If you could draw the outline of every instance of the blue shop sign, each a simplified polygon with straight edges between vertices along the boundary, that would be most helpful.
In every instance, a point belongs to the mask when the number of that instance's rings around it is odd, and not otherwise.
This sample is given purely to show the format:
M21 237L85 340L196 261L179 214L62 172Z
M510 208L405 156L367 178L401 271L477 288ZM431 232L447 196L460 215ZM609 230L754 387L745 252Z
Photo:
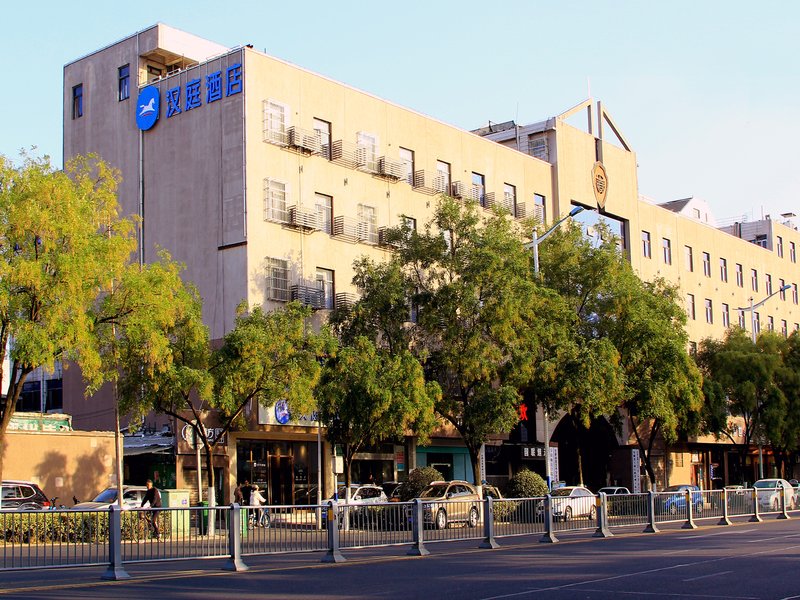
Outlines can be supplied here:
M235 63L224 70L220 70L207 74L203 79L197 78L189 80L186 84L173 87L166 90L164 94L164 98L166 105L166 117L169 118L219 100L226 97L241 93L243 88L242 69L241 63ZM147 86L141 90L137 104L136 122L139 129L145 131L153 127L159 116L160 95L157 86Z

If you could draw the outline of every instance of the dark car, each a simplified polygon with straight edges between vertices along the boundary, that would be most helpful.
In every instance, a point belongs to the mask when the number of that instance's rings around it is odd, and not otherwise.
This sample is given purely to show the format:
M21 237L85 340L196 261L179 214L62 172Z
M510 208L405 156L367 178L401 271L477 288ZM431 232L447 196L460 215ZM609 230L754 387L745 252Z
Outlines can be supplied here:
M661 513L675 515L686 511L686 505L687 491L691 492L692 505L695 515L701 514L703 510L703 498L699 486L688 484L676 484L668 487L663 492L659 492L656 505L656 509Z
M2 481L2 491L0 492L2 499L0 506L3 509L34 510L41 510L50 507L51 502L40 488L34 483L25 481L12 480Z

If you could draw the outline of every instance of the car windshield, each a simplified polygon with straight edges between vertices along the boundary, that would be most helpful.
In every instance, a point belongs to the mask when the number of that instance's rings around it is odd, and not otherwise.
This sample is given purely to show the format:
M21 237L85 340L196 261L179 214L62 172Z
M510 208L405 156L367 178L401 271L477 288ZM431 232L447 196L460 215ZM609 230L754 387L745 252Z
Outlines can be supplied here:
M93 502L108 503L112 503L116 501L117 495L117 490L114 488L108 488L102 492L94 498Z
M447 488L447 484L442 484L438 485L432 485L427 488L420 493L420 498L425 498L440 497L444 495Z
M569 496L570 494L574 488L558 488L554 490L553 490L551 495L554 496Z
M762 480L754 483L752 487L759 488L775 488L779 486L776 480Z

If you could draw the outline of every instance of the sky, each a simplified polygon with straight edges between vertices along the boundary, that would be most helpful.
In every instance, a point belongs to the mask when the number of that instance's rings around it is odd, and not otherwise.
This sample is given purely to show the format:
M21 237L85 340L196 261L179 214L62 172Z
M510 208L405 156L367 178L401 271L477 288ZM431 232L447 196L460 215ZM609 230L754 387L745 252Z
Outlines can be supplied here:
M132 3L86 0L77 4L52 0L7 3L0 26L4 94L0 94L0 153L17 161L21 149L51 156L54 165L62 165L62 85L64 64L159 22L231 47L248 43L269 54L466 130L512 119L523 125L558 115L590 96L601 101L637 155L640 193L659 203L694 196L707 201L720 224L799 211L800 170L796 159L800 128L796 105L800 96L800 2L709 0L657 2L628 1L512 0L407 0L401 3L341 1L183 1Z

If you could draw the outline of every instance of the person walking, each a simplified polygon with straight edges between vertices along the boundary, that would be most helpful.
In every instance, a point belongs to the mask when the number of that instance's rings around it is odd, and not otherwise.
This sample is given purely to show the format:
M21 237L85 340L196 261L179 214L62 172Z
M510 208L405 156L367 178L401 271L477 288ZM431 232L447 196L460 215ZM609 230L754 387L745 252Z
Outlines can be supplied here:
M250 506L250 499L253 487L249 482L249 480L245 479L244 483L241 487L242 501L242 505L246 506Z
M265 523L265 518L264 520L265 512L263 506L266 502L264 496L260 493L258 485L253 484L250 499L250 503L252 507L256 508L256 521L255 525L258 526L263 527Z
M233 502L241 506L243 505L243 500L242 485L240 482L235 488L233 494Z
M158 522L159 515L162 504L160 491L154 485L152 479L147 479L146 484L147 490L142 500L141 507L147 506L151 509L145 517L152 529L156 540L160 540L160 534Z

